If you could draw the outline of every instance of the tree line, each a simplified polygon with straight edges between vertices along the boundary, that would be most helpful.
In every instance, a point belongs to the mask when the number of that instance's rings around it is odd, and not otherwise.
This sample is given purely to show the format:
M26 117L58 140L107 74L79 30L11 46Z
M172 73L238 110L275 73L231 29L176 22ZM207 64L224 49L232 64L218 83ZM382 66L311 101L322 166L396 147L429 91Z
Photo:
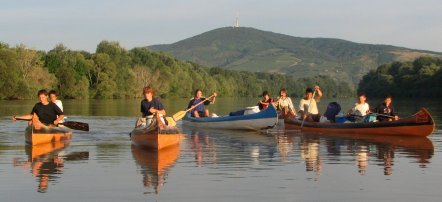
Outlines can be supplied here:
M395 62L379 66L376 70L371 71L363 77L359 84L358 91L364 91L368 96L375 97L381 97L388 94L397 97L406 97L410 98L425 97L439 98L442 97L442 61L440 58L428 57L420 57L413 61L409 62Z
M0 99L34 99L39 89L56 89L62 99L84 99L93 98L102 99L141 98L141 91L144 86L150 85L155 88L159 97L191 97L196 88L201 88L206 94L215 92L224 97L257 97L265 90L269 91L272 95L276 95L281 87L287 88L291 96L301 97L304 93L307 86L320 85L325 92L325 96L346 97L353 96L355 91L354 86L346 82L339 81L326 76L296 79L291 76L267 73L256 73L241 71L227 70L219 68L208 68L192 62L182 61L164 53L151 51L147 48L140 47L127 50L120 46L119 42L111 41L102 41L97 46L95 53L71 50L61 43L48 52L31 49L22 44L12 47L5 43L0 43Z

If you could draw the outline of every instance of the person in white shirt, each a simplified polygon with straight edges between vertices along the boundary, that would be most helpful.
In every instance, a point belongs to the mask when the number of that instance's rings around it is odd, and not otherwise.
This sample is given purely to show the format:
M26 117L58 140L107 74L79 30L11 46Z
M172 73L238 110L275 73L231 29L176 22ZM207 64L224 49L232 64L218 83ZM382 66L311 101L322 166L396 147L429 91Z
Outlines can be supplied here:
M355 119L357 120L362 118L360 117L366 116L370 111L369 105L370 104L366 103L366 95L363 93L358 93L358 103L355 103L355 106L348 111L348 115L351 116L356 116Z
M317 106L317 101L318 103L323 94L318 85L317 84L314 88L316 92L314 99L313 96L313 92L314 92L312 88L308 88L307 87L305 96L300 101L299 108L299 112L304 119L308 121L312 121L319 122L320 117L319 112Z
M62 101L57 99L57 92L55 90L51 90L50 92L49 90L49 95L50 101L57 105L61 110L63 113L63 106Z
M57 92L54 90L50 90L49 93L49 97L50 101L58 106L58 109L59 107L62 112L63 112L63 106L62 101L57 99ZM61 123L64 121L62 120L59 122Z
M283 88L280 91L280 96L278 100L276 101L276 105L279 112L279 115L282 117L287 118L291 116L296 116L296 110L290 97L288 97L287 89Z

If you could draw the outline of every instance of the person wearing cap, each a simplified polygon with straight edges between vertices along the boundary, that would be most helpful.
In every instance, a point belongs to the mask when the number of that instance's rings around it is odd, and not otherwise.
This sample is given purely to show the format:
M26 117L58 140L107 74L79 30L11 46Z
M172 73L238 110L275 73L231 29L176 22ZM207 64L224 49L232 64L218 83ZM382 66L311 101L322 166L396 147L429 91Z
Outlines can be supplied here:
M317 103L322 96L323 94L318 85L317 84L314 88L316 92L314 99L313 96L313 89L309 87L306 90L305 96L300 100L299 108L299 112L304 119L308 121L312 121L319 122L320 117L319 112L317 107Z

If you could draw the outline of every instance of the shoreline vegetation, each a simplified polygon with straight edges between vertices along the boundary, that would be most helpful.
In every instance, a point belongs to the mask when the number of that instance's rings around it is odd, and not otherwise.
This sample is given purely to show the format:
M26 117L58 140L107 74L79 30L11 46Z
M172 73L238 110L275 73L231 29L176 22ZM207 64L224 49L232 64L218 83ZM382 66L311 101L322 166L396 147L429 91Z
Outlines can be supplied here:
M395 97L408 98L442 98L442 59L430 57L421 57L411 62L395 62L379 66L376 70L372 70L363 77L359 84L358 91L364 91L368 97L377 97L389 94Z
M239 71L205 67L189 61L182 61L164 53L152 51L145 47L126 50L117 41L103 41L98 44L95 54L84 51L74 51L60 44L48 52L31 49L22 44L12 48L7 44L0 42L0 99L34 99L36 92L40 89L56 89L61 99L112 99L141 98L141 88L150 85L157 90L158 96L163 98L176 97L191 97L193 91L198 88L202 88L206 95L216 91L222 97L258 97L265 90L269 91L271 95L276 95L280 88L284 87L288 89L290 96L301 97L304 93L307 86L319 85L324 89L326 97L354 97L356 90L350 81L343 81L327 76L317 76L309 78L296 78L292 76L273 73L266 73ZM384 91L395 90L395 85L410 85L400 79L404 78L411 82L420 81L419 87L434 87L427 90L438 88L440 97L441 63L440 59L428 58L420 58L413 62L395 63L380 66L376 71L369 72L360 83L359 90L364 90L369 95L380 96ZM406 95L435 95L430 93L419 94L414 93ZM401 76L398 81L397 76Z
M346 82L340 82L325 76L297 79L293 77L279 74L257 73L242 71L226 70L219 68L208 68L192 62L182 61L164 53L151 51L147 48L134 48L130 50L123 49L117 41L103 41L98 44L95 54L84 51L73 51L61 44L47 52L30 49L23 45L19 45L15 47L9 47L8 44L0 43L0 70L1 74L0 93L0 99L34 99L37 91L43 88L57 90L59 95L62 99L108 99L141 98L141 88L150 85L157 90L157 96L164 98L171 97L191 97L195 89L199 88L203 90L206 95L216 91L222 97L258 97L265 89L275 95L281 87L286 87L293 96L303 95L306 86L311 86L316 83L327 88L329 95L345 97L352 96L354 92L353 86Z

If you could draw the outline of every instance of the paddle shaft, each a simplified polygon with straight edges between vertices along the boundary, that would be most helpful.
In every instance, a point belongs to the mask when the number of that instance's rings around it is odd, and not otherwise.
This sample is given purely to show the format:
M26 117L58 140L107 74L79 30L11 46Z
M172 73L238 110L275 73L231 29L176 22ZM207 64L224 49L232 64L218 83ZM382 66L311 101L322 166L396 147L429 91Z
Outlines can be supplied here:
M185 110L185 112L187 112L195 108L199 105L210 99L210 98L214 96L215 95L213 95L209 96L208 98L206 98L202 101L196 104L189 108L190 109Z
M86 123L70 121L66 121L68 122L60 123L57 125L63 125L67 127L75 130L88 131L89 131L89 125ZM15 120L27 121L31 121L33 119L19 118L15 118Z
M185 116L187 112L193 109L199 105L204 103L206 101L210 99L210 98L215 96L215 94L211 96L208 96L210 97L204 99L204 100L200 102L195 105L194 105L188 109L183 111L180 111L176 113L172 116L175 121L177 121L181 119Z
M308 117L309 113L309 110L312 102L314 98L316 93L316 88L313 93L311 100L310 98L309 107L308 105L306 114ZM305 118L303 117L302 116L303 120L301 124L301 130L305 121Z
M351 114L350 116L363 117L367 116L369 114L373 114L378 116L382 116L390 118L396 118L394 116L384 115L385 114L372 113L368 113L368 114L364 116L360 115Z
M371 112L368 114L373 114L378 116L382 116L390 118L395 118L395 116L391 116L377 113L373 113Z

